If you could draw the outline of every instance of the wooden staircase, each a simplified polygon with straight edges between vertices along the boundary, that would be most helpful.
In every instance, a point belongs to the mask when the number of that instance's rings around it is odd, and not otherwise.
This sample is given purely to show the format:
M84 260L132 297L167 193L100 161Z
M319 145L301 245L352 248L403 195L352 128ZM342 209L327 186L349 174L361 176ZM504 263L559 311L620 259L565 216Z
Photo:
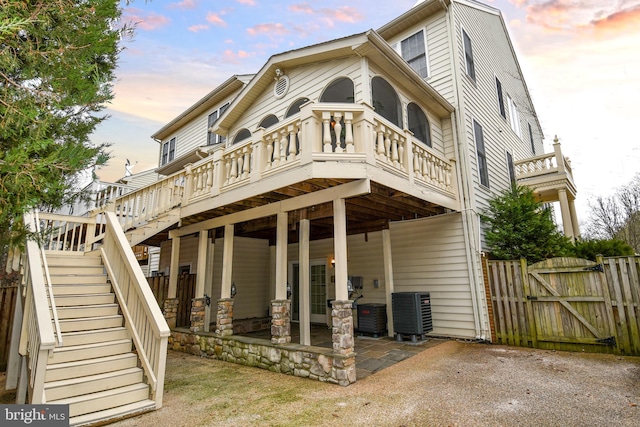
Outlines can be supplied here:
M57 252L48 252L47 257L63 345L55 348L47 363L44 390L44 402L51 404L70 404L70 425L82 425L120 418L144 411L155 409L155 402L150 397L150 387L146 382L135 351L130 334L124 326L124 319L110 284L104 271L99 253Z
M134 246L178 223L180 220L180 212L178 207L165 213L154 219L144 223L138 224L135 228L127 229L125 234L130 245Z

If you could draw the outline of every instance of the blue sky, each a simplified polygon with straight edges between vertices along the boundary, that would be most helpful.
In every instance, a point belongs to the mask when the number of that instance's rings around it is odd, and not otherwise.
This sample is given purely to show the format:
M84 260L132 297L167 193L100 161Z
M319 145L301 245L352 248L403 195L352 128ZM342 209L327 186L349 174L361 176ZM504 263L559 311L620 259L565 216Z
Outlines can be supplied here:
M158 146L149 136L233 74L256 73L271 55L379 27L410 9L417 0L286 1L282 0L136 0L127 5L123 3L123 21L138 25L134 38L124 43L114 88L115 98L106 111L112 116L91 136L94 143L111 142L113 159L97 173L104 180L112 181L123 176L126 157L136 164L134 173L157 166ZM640 118L640 0L492 0L485 3L502 11L515 47L546 138L546 151L550 151L554 135L558 135L565 153L571 158L578 187L578 209L583 212L590 197L610 195L612 189L628 182L640 169L640 139L635 128Z

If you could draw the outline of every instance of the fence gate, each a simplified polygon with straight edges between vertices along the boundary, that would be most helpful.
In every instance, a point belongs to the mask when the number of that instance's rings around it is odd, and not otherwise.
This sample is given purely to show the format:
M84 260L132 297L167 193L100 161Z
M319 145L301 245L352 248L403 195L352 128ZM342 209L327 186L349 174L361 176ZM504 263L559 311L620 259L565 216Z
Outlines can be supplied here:
M607 346L612 352L616 346L616 329L612 313L611 302L606 285L603 265L582 259L572 258L553 258L532 265L527 268L527 279L524 283L524 296L530 304L532 315L530 321L536 323L532 331L539 348L607 352Z

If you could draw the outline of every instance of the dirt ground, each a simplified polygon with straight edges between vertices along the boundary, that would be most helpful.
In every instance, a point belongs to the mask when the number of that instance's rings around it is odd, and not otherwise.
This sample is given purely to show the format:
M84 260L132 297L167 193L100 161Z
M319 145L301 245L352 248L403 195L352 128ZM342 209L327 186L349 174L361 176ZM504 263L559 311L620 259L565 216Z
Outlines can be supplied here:
M111 424L118 427L207 426L475 426L621 426L638 427L640 421L640 358L525 349L491 345L446 341L415 356L383 370L348 387L336 386L174 352L169 352L163 409Z

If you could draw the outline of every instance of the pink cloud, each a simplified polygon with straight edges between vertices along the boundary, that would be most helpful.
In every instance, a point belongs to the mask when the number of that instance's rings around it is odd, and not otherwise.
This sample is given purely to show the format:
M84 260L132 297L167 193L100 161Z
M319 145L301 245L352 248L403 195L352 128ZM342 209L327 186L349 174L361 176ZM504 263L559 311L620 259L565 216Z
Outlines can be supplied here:
M220 14L212 12L208 12L206 18L207 21L217 26L222 27L226 27L227 23L221 18Z
M327 8L315 9L308 3L307 2L295 4L289 6L289 10L295 13L302 13L311 15L315 15L324 20L327 25L333 26L336 25L334 21L352 23L358 22L363 20L363 15L359 13L357 9L349 6L344 6L334 9Z
M256 4L255 0L236 0L238 3L249 6L255 6Z
M189 27L188 28L189 31L196 33L200 31L208 30L209 28L209 26L204 24L196 24L198 25L193 25Z
M254 55L242 50L235 52L229 49L228 49L223 52L222 61L228 63L239 64L242 59L249 58Z
M198 0L183 0L176 3L173 3L169 4L168 8L172 9L176 9L191 10L196 9L198 5Z
M251 27L246 30L249 34L253 36L261 34L267 34L271 36L277 35L282 36L286 35L290 32L284 26L283 24L279 23L271 23L267 24L261 24Z
M139 29L150 31L160 28L169 24L170 20L168 17L151 12L145 15L140 9L132 8L126 8L123 13L123 21L129 24L133 24Z
M626 30L637 30L640 26L640 5L636 5L593 20L589 24L598 31L609 31L622 32Z

